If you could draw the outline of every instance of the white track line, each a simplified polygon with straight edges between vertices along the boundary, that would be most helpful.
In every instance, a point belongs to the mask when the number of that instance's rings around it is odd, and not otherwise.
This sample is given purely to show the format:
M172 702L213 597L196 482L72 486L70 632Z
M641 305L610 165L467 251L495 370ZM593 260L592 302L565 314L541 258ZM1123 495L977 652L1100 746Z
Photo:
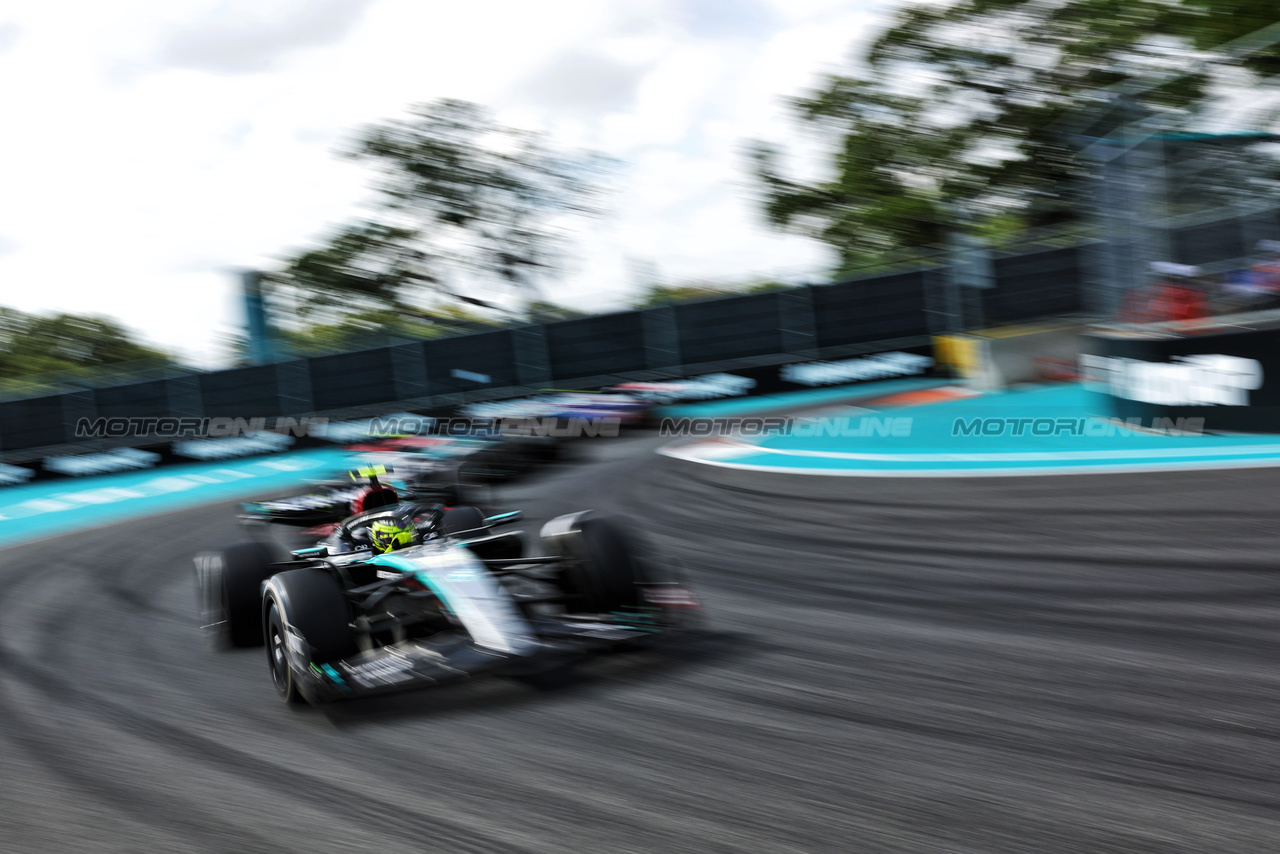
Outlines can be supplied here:
M1270 458L1190 460L1171 458L1165 451L1164 462L1105 463L1094 465L1044 466L1013 468L879 469L815 468L750 464L702 458L685 449L667 446L658 450L661 455L705 465L749 471L851 477L997 477L1198 470L1217 470L1239 468L1280 467L1280 455ZM1003 459L1013 461L1013 455L986 454L962 455L860 455L819 452L808 456L840 457L891 462L921 460L935 462L969 460L991 462ZM1024 454L1021 461L1033 461L1030 457L1045 457L1049 459L1063 459L1066 454L1096 454L1082 459L1114 459L1114 456L1099 456L1116 452L1063 452L1057 455ZM800 456L802 452L774 450L783 455ZM1280 446L1258 446L1274 453L1280 452ZM1126 452L1131 460L1135 452ZM1206 452L1198 451L1197 455L1204 456ZM1250 453L1237 450L1237 454Z

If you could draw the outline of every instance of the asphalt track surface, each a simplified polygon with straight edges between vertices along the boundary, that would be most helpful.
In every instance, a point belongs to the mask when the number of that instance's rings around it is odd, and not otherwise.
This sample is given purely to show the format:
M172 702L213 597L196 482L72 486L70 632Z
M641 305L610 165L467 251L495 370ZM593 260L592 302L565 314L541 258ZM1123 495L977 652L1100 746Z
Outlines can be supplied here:
M817 479L712 470L652 456L652 439L601 441L591 462L546 473L496 496L540 518L588 506L630 516L691 571L708 605L709 629L676 649L616 655L584 667L573 682L543 691L499 679L297 712L273 695L262 650L213 652L198 632L190 560L196 550L240 538L225 504L5 550L0 569L0 849L6 852L586 852L1268 852L1280 838L1280 575L1276 575L1278 478L1268 470L934 481Z

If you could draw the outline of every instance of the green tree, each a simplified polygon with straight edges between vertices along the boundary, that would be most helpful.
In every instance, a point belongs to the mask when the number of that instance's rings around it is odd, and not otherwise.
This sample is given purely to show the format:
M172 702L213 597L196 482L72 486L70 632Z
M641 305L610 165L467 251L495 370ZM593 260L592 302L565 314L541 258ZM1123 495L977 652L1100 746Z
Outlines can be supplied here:
M538 322L549 322L587 317L587 313L552 301L544 300L535 300L527 306L528 316L530 320Z
M908 6L867 48L858 73L826 75L813 90L791 101L795 116L828 144L827 177L810 183L788 177L777 147L755 142L751 152L767 218L775 226L814 237L837 249L839 274L872 263L890 253L943 244L946 231L962 218L979 231L1012 237L1031 227L1071 222L1080 216L1079 199L1091 167L1080 155L1081 136L1101 136L1138 114L1190 109L1202 100L1216 67L1235 60L1224 56L1191 62L1191 46L1205 47L1244 35L1259 19L1275 20L1274 1L1177 0L962 0L953 4ZM1273 46L1235 54L1255 72L1269 71L1279 54ZM1221 20L1221 12L1230 5L1237 16L1229 23Z
M1247 68L1266 79L1280 74L1280 48L1274 40L1280 38L1280 13L1274 3L1251 0L1185 0L1171 15L1171 32L1186 38L1199 49L1213 51L1227 48Z
M655 282L647 286L639 297L632 301L632 307L641 309L679 302L721 298L733 296L758 294L786 289L793 286L773 279L748 278L737 280L693 280L668 284Z
M462 301L485 307L492 301L462 296L462 281L468 279L500 285L523 294L525 302L541 300L539 282L557 271L565 253L564 223L568 217L598 213L607 166L599 156L553 151L539 135L499 126L479 106L455 99L416 106L408 117L365 128L344 155L372 164L379 171L378 196L372 215L344 225L320 245L285 259L281 270L267 278L276 302L307 322L335 322L335 315L391 310L404 314L429 314L423 307Z
M734 295L730 290L710 285L697 283L665 285L654 284L631 304L638 309L649 308L672 303L724 297Z
M32 315L14 309L0 307L0 379L7 380L29 377L49 379L58 374L82 374L107 367L128 364L139 367L155 367L173 363L172 355L137 342L128 330L113 320L103 317L68 314Z
M273 329L273 333L277 336L276 345L292 356L316 355L386 346L396 341L427 339L493 328L494 322L457 306L441 306L429 312L407 314L391 307L344 314L332 322L322 322L296 328ZM233 345L239 361L247 362L247 341L237 340Z

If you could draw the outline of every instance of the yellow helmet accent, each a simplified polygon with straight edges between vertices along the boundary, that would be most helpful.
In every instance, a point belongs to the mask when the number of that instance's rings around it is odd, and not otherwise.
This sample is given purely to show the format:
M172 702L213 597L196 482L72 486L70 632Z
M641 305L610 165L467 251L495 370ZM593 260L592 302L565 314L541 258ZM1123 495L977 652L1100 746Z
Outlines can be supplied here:
M361 478L372 478L392 472L393 467L381 464L372 464L349 470L348 474L352 480L358 480Z

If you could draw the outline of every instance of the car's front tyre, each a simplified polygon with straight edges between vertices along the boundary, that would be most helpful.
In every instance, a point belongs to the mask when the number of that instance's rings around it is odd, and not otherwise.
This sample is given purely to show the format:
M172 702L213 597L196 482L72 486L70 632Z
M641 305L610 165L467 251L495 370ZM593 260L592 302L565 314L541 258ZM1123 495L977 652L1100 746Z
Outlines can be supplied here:
M283 701L290 704L298 704L305 701L288 660L286 630L277 606L272 602L267 615L265 633L268 661L274 687Z
M639 604L639 584L643 577L633 538L617 521L586 512L557 517L543 526L542 537L549 550L565 559L561 572L561 586L565 594L569 610L584 613L607 613Z
M273 683L281 699L290 703L314 700L293 666L296 657L298 669L330 663L354 654L358 649L351 625L351 614L342 586L332 574L322 569L303 568L282 572L271 579L263 603L263 632L267 641L267 657Z

